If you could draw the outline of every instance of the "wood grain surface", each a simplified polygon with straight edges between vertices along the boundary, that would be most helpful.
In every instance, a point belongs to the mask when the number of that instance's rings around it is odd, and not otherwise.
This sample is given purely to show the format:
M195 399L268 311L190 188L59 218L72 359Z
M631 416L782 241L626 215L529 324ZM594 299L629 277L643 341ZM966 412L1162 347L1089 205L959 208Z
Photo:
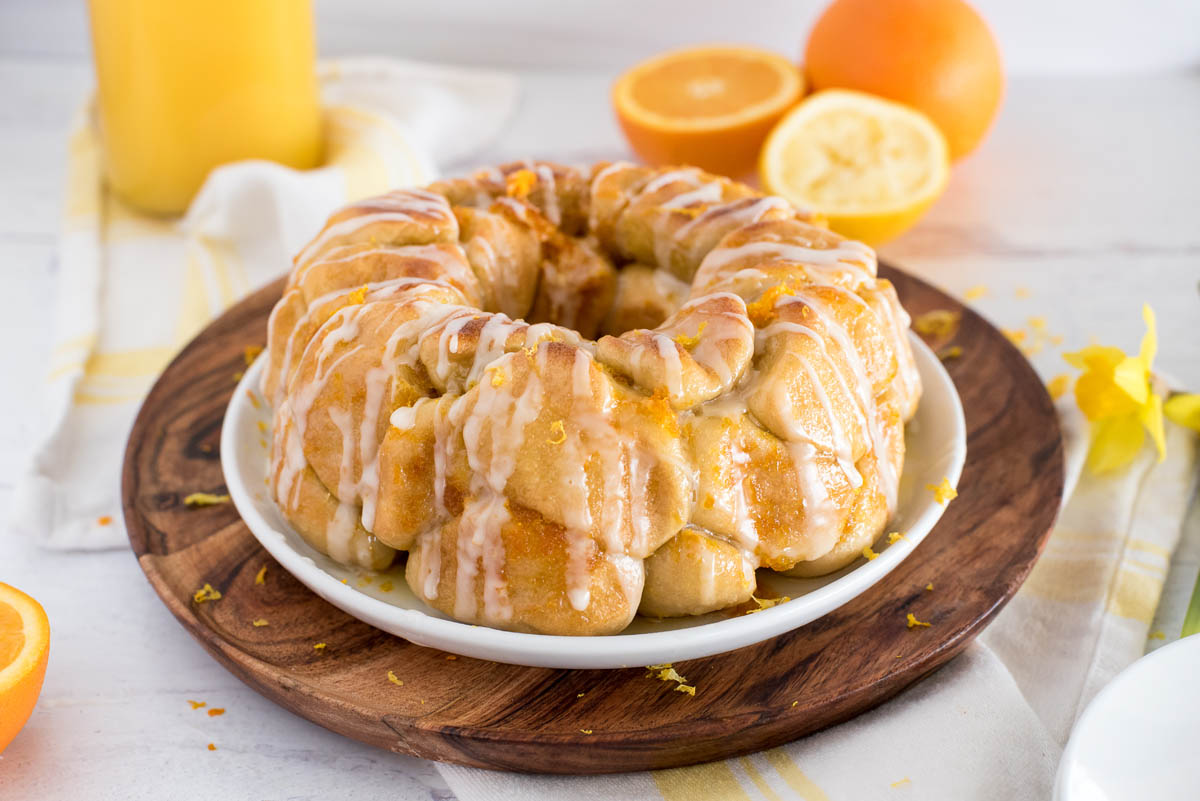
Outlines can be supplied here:
M214 322L178 355L151 390L130 433L122 477L124 514L132 546L148 579L170 611L213 656L247 684L297 714L343 735L401 753L485 768L558 773L602 773L661 768L701 762L776 746L859 714L883 702L958 654L1015 593L1041 551L1060 505L1063 484L1061 436L1051 401L1026 359L1002 334L959 302L897 269L880 266L913 316L932 309L961 310L962 323L953 339L929 343L937 349L958 344L963 353L946 364L962 398L970 439L957 499L912 555L868 592L828 615L788 634L729 653L675 665L697 689L695 697L672 691L673 684L648 678L645 669L598 671L541 669L492 663L419 647L356 620L320 599L276 564L258 544L230 504L190 509L182 501L191 492L225 492L217 450L222 420L246 346L265 343L267 315L281 291L282 279L254 293ZM196 604L192 595L207 582L222 594L220 600ZM909 630L904 623L907 611L932 626ZM265 583L254 578L266 566Z

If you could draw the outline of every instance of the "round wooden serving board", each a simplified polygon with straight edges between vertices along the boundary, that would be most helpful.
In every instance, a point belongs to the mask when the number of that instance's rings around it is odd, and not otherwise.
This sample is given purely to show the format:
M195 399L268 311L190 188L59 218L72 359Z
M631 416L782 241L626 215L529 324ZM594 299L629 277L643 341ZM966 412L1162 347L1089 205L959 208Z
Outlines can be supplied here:
M776 746L867 711L934 670L962 650L1015 593L1041 551L1059 507L1063 485L1062 446L1056 415L1040 380L1021 354L1001 333L954 299L893 268L881 267L914 317L933 308L962 311L961 325L952 340L930 342L936 350L956 343L963 353L946 364L962 398L968 430L968 453L958 492L941 521L909 558L866 593L832 613L788 634L741 650L675 665L697 690L693 698L637 669L599 671L530 668L475 660L417 646L358 621L320 599L277 565L258 544L230 504L190 509L182 501L191 492L225 492L217 450L222 420L246 346L265 343L268 313L281 292L282 279L251 295L205 329L168 367L146 399L130 435L123 471L123 511L134 550L149 581L172 613L211 654L247 684L297 714L352 738L405 754L493 769L563 773L601 773L663 768L706 761ZM192 595L207 582L222 593L221 600L197 604ZM907 629L907 612L932 626ZM265 564L265 584L254 582ZM388 681L390 670L404 685Z

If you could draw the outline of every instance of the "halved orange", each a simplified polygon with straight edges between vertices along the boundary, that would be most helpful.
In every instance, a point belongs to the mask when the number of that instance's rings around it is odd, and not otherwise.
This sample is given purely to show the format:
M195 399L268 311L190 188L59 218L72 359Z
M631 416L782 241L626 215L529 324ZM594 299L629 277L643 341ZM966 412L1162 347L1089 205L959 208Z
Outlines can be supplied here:
M857 91L825 90L808 97L785 116L769 136L761 155L760 178L766 191L782 196L797 206L812 209L826 219L833 231L874 246L898 235L916 223L942 193L949 177L948 148L944 136L929 118L914 109Z
M650 165L691 164L712 172L738 177L753 171L764 138L785 111L799 101L804 89L804 80L797 66L778 54L743 46L713 45L668 52L638 64L620 76L613 87L612 98L618 120L634 152Z
M38 699L46 668L49 644L49 626L47 617L41 605L29 596L4 583L0 583L0 753L6 748L27 721Z

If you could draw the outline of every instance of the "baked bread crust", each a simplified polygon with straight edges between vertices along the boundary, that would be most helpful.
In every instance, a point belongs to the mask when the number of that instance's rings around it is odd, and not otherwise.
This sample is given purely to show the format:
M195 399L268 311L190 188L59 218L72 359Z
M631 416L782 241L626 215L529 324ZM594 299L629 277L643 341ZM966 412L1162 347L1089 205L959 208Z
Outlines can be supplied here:
M338 211L296 259L283 296L271 314L263 392L275 409L269 485L284 515L311 545L344 563L382 570L407 551L406 578L415 595L458 620L508 629L557 634L616 634L638 613L661 616L701 614L745 603L755 590L757 567L812 576L842 568L878 538L892 510L904 457L903 425L915 411L921 390L906 335L909 319L889 282L876 278L874 252L838 236L781 200L693 168L655 169L619 163L582 168L528 161L362 201Z

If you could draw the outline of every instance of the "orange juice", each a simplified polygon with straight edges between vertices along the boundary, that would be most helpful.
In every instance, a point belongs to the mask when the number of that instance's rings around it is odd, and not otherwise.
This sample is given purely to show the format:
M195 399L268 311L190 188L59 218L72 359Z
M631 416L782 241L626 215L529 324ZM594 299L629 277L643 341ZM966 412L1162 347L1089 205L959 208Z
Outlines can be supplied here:
M306 0L90 0L91 27L98 84L98 116L109 184L124 200L144 211L160 214L182 213L213 167L236 160L260 157L298 168L316 167L321 158L321 117L314 63L315 49L311 3Z

